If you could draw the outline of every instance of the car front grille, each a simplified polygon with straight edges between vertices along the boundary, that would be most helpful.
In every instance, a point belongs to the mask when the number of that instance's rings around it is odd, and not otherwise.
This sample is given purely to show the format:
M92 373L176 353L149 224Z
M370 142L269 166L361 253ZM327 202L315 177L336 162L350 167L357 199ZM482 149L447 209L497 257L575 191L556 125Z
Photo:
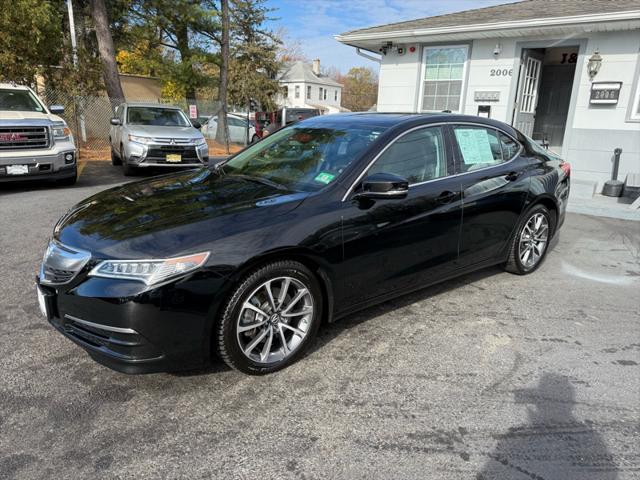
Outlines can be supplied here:
M16 150L35 149L48 148L50 144L49 131L47 127L0 127L0 151L7 150Z
M56 241L50 241L44 257L40 275L40 280L43 284L56 285L69 283L78 274L91 258L91 253L70 248Z
M168 145L166 146L154 146L149 148L145 161L146 162L163 164L165 163L170 164L176 162L167 162L166 157L168 155L174 154L181 155L181 163L201 163L196 152L196 148L192 146Z

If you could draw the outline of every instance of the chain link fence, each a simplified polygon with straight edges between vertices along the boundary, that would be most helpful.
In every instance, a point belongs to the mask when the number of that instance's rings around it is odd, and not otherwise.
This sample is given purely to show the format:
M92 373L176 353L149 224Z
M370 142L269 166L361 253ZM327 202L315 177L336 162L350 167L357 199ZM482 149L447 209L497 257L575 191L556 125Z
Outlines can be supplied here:
M44 92L39 92L41 99L48 105L62 105L65 110L61 117L65 120L72 131L80 153L80 160L104 160L110 158L110 145L109 141L110 121L114 116L114 111L107 96L85 96L73 95L60 90L46 88ZM189 116L189 104L197 104L198 121L203 124L210 116L217 115L221 104L217 101L200 101L193 103L186 101L175 102L159 98L136 98L128 97L125 102L134 103L168 104L179 107ZM226 146L218 145L213 139L208 139L213 155L226 153ZM237 146L230 145L231 151L238 150Z

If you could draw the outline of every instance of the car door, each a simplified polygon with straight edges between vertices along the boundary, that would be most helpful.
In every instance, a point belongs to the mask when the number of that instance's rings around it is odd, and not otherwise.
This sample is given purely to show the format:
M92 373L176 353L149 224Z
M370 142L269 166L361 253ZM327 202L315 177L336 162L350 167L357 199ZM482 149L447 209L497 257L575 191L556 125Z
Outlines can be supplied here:
M338 290L336 302L354 305L404 289L413 289L418 286L431 283L452 271L457 258L461 219L461 197L458 179L453 176L453 165L445 126L420 126L396 138L377 158L362 178L375 173L391 173L407 179L410 185L407 198L360 201L354 198L358 185L346 199L343 215L344 267L342 271L343 288Z
M245 135L244 123L239 119L235 117L228 117L229 135L231 142L236 143L244 143Z
M451 126L453 144L456 158L456 167L461 186L463 209L459 261L461 268L484 262L498 260L505 251L524 207L529 192L530 178L530 163L525 156L521 155L523 148L516 140L506 133L488 125L460 124Z

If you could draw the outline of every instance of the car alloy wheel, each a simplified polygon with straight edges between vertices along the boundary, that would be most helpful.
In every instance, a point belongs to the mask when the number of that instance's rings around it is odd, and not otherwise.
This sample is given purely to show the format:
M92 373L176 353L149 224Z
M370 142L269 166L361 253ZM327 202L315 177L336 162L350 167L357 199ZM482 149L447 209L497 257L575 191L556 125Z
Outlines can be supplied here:
M232 368L251 374L263 374L270 373L285 367L296 361L304 352L314 337L321 322L323 307L323 292L317 276L306 266L296 261L280 260L256 268L248 273L232 291L217 321L214 340L217 353Z
M245 356L254 362L267 365L282 361L294 352L300 345L308 333L314 312L313 299L309 290L301 281L294 278L285 276L271 279L263 283L253 291L243 305L238 316L236 329L238 343Z
M522 265L527 269L532 269L539 263L543 256L547 246L549 233L549 223L547 218L543 213L539 212L530 217L522 230L519 241L519 255Z

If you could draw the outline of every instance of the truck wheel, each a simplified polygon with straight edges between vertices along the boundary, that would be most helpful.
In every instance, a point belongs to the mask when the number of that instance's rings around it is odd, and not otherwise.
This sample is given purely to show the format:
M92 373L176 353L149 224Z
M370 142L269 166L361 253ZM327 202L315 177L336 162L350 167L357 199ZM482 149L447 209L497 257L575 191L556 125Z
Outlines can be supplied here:
M111 147L111 161L112 165L116 166L121 165L122 161L121 159Z

